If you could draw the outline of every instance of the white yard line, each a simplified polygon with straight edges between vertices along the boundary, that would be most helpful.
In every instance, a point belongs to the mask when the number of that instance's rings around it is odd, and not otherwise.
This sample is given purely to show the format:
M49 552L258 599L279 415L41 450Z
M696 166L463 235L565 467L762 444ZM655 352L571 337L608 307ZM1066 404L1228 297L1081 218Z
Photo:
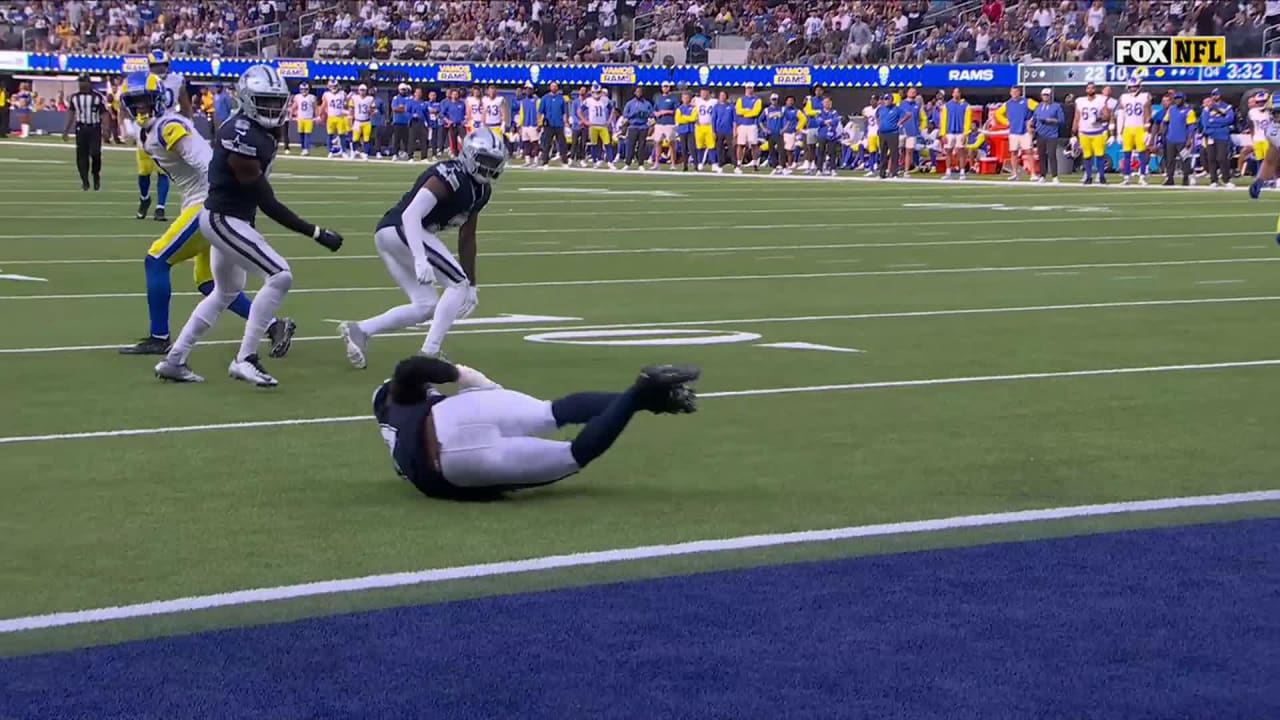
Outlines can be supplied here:
M97 623L320 596L326 596L451 581L645 560L884 536L903 535L1060 520L1280 501L1280 489L1226 494L1163 498L992 513L826 529L753 535L528 558L515 560L260 588L93 609L20 617L0 620L0 634Z
M689 282L768 281L788 279L815 279L915 275L943 275L1086 269L1105 269L1135 267L1156 267L1268 263L1280 261L1280 257L1259 257L1192 260L1150 261L1119 263L1092 263L1034 266L980 266L976 267L834 272L704 276L690 276L577 280L557 280L484 284L485 289L584 286L639 285ZM145 292L26 295L0 295L0 300L28 301L45 300L117 299L147 297ZM400 289L393 286L371 286L365 287L307 288L294 289L290 291L293 295L304 294L349 292L382 292ZM199 292L179 292L173 296L198 296Z
M1042 276L1072 276L1079 275L1080 271L1052 271L1050 272L1039 272L1035 275Z
M675 254L709 252L724 252L743 253L785 250L891 249L901 247L929 247L1069 243L1083 241L1079 235L1070 236L979 239L965 239L942 241L863 242L846 243L675 247L618 248L611 246L582 245L561 250L547 250L480 252L479 257L558 257L568 255L620 255ZM55 265L136 264L141 262L140 258L117 258L99 259L68 259L0 260L0 267L7 265ZM290 257L290 262L369 260L380 259L377 255L359 255L333 254ZM1239 237L1241 233L1194 233L1183 235L1160 234L1123 236L1134 239L1163 239L1171 237ZM529 241L521 244L527 245L558 244L558 241ZM1263 245L1245 247L1261 249ZM794 256L778 256L790 259Z
M780 395L907 388L1068 378L1077 378L1264 367L1280 365L1280 359L1147 366L974 376L802 386L698 393L700 398L754 397ZM0 437L0 445L55 441L143 436L250 428L343 423L374 419L370 416L357 415L268 421L252 421L202 425L123 429L69 433Z
M585 226L517 228L485 228L480 232L484 235L595 234L605 231L613 233L622 232L664 233L669 232L752 230L770 231L774 230L840 228L903 228L903 221L868 222L862 221L832 223L808 223L654 226ZM1227 218L1273 217L1273 213L1228 213L1220 214L1127 216L1126 221L1156 220L1170 222L1181 220L1201 220ZM1011 218L962 220L912 221L910 227L940 226L999 225L1027 225L1028 218ZM87 238L98 239L140 237L155 238L156 233L141 235L110 235L54 234L41 236L21 235L0 235L0 239L34 239L45 240ZM1114 222L1114 218L1109 216L1081 215L1071 217L1072 223ZM272 234L267 237L286 237L281 234Z
M671 321L613 324L586 324L514 327L460 328L451 331L452 335L522 334L582 330L620 330L654 328L766 324L779 323L845 321L881 319L921 318L998 314L1025 313L1145 307L1186 306L1280 301L1280 296L1265 296L1126 301L1049 305L994 307L847 314ZM100 344L96 345L7 348L0 348L0 355L112 350L119 348L121 344ZM294 343L315 341L336 342L337 335L301 336L293 338ZM378 337L420 337L424 331L386 333ZM205 340L201 345L238 345L241 340Z
M1237 284L1246 282L1242 279L1223 279L1221 280L1210 280L1198 281L1197 284L1204 285L1233 284Z

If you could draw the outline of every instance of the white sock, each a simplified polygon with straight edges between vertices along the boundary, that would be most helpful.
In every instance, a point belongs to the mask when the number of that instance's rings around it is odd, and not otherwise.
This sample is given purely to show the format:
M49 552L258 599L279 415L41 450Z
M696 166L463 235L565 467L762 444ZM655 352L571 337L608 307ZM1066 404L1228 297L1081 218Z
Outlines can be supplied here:
M388 310L381 314L360 322L356 324L364 335L369 336L410 327L420 324L431 318L434 306L421 307L413 304L406 304Z
M223 311L229 303L215 292L203 298L192 313L166 357L166 361L174 365L185 365L191 352L200 339L217 321Z
M444 338L454 322L466 298L468 290L464 284L446 288L435 308L430 329L422 347L422 353L432 355L440 353Z
M259 292L254 296L237 359L241 360L258 352L258 345L292 285L292 273L286 270L268 278Z

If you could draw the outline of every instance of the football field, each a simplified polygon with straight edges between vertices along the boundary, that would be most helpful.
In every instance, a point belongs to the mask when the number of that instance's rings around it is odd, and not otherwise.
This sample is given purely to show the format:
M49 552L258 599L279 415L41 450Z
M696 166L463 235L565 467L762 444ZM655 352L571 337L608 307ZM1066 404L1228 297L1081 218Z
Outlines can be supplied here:
M398 360L417 351L425 330L374 339L367 371L347 365L336 322L369 317L403 301L373 250L373 225L425 166L281 157L272 173L278 196L307 219L342 232L347 242L336 255L261 218L258 225L293 266L294 284L283 309L300 328L287 359L263 361L281 386L262 391L225 376L244 323L228 312L190 359L205 385L165 385L151 375L155 358L116 354L148 330L142 254L165 225L133 218L137 194L131 153L108 149L102 192L79 192L71 145L0 143L0 544L0 655L16 655L357 611L784 563L1279 516L1280 258L1274 232L1280 194L1250 201L1245 190L1052 186L1006 183L884 182L639 173L507 171L479 223L479 309L449 334L444 351L507 386L550 399L577 390L621 390L646 363L678 361L702 366L700 412L688 417L638 417L612 451L577 477L494 504L453 504L428 500L395 476L370 414L369 396ZM188 263L174 268L172 330L176 335L198 298ZM1063 508L1039 515L973 516ZM785 534L851 528L811 538ZM309 582L363 579L319 588Z

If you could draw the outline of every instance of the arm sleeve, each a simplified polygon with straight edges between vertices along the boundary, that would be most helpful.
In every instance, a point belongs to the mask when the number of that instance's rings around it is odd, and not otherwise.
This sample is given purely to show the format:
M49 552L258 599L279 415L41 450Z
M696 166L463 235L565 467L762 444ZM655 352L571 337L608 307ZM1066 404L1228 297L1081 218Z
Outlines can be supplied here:
M282 226L299 234L315 238L317 226L304 220L277 199L271 186L264 173L249 187L256 193L258 207L263 213Z
M426 256L424 243L427 239L427 233L423 226L423 221L437 205L439 200L434 193L424 184L402 214L402 227L411 253L416 263L423 261Z

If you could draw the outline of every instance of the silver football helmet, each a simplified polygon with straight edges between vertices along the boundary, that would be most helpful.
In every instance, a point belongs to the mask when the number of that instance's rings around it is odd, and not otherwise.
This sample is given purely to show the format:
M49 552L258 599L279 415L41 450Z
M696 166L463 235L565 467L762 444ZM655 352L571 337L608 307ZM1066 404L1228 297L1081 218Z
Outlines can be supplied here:
M262 126L268 128L278 127L286 121L288 104L290 96L288 86L273 66L259 64L248 67L236 82L236 96L242 112L250 119Z
M505 146L489 128L480 128L466 135L463 140L459 160L465 170L480 182L489 183L499 178L503 171L507 160L507 154Z

